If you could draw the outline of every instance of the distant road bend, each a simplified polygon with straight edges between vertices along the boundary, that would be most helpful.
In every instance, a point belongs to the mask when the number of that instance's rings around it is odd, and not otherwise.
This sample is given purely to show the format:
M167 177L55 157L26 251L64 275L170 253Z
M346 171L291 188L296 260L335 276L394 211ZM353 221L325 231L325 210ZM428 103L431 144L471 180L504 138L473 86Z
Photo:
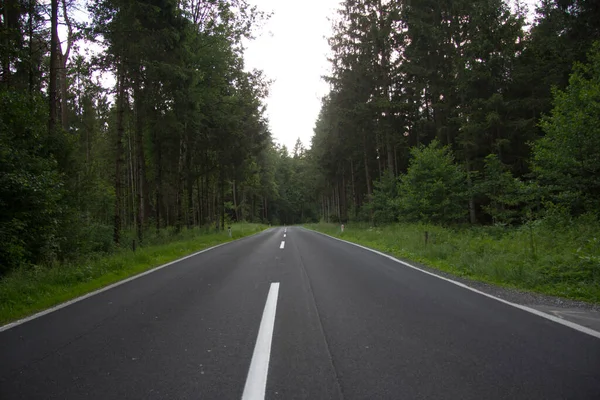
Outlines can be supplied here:
M277 228L209 250L31 320L0 331L0 399L426 399L600 399L600 332L577 330L407 266L363 248L297 227Z

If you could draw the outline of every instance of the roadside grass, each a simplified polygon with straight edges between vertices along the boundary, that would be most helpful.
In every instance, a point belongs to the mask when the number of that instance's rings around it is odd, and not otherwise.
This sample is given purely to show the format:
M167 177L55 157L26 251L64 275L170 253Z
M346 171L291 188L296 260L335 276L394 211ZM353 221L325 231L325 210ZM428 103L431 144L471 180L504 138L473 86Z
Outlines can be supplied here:
M134 253L130 247L121 249L112 254L95 254L79 260L50 267L37 266L15 270L0 279L0 325L19 319L124 279L198 251L259 232L268 227L264 225L246 223L232 224L232 239L227 232L218 232L205 228L185 229L178 233L171 230L166 230L158 235L149 233L143 247L138 247ZM123 241L130 240L126 234Z
M600 303L600 223L593 217L586 216L567 223L549 219L532 222L517 228L498 226L448 228L432 225L403 223L374 227L358 223L346 224L343 234L337 224L307 224L306 227L378 250L406 260L411 260L462 277L508 287L594 303ZM429 237L425 243L425 231Z

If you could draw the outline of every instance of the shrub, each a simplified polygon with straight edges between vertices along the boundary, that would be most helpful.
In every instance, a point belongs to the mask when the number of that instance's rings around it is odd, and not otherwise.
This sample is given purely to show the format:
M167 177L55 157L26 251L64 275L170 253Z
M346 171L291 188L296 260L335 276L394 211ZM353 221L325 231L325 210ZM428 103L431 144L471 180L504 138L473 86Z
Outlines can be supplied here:
M388 172L379 180L374 182L374 191L369 203L365 205L366 210L372 213L374 222L379 223L387 223L397 221L399 215L398 196L398 181L392 174Z
M565 204L577 214L589 211L599 212L600 206L600 126L598 122L600 118L600 43L596 43L589 57L589 64L577 64L569 81L569 85L565 91L554 90L554 107L551 115L544 118L540 124L546 135L533 145L533 169L540 182L547 188L553 202Z
M441 146L436 139L429 145L411 149L412 158L406 174L401 177L401 182L399 186L399 204L400 218L409 221L419 221L444 224L464 221L468 212L467 201L467 195L466 174L461 167L454 163L454 158L449 148Z
M62 213L61 202L63 195L63 184L56 160L52 154L47 151L49 142L53 140L45 124L46 119L45 106L41 99L23 94L0 91L0 243L0 275L23 263L47 262L56 256L59 219Z

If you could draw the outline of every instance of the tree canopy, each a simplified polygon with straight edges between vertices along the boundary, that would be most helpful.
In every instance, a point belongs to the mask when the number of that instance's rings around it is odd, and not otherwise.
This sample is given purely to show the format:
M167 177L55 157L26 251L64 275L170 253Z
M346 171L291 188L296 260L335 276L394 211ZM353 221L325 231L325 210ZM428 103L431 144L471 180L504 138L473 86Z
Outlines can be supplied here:
M257 25L269 17L245 0L105 0L84 2L89 16L87 23L74 18L78 4L70 0L5 0L0 9L0 274L25 265L45 265L86 254L112 251L134 239L143 244L146 237L199 226L223 229L232 221L292 224L312 221L388 223L402 221L420 221L443 224L519 224L544 215L545 210L559 205L574 215L600 212L600 183L600 44L599 10L593 1L577 0L541 0L530 24L521 5L502 0L412 1L342 0L329 38L331 73L326 78L331 90L324 96L311 143L297 142L291 150L273 141L265 111L270 77L244 66L244 41L252 39ZM86 51L92 42L100 51Z
M275 222L279 217L269 209L284 188L277 183L279 165L286 163L275 149L264 111L269 84L262 72L245 69L243 40L250 40L257 24L269 16L243 0L191 1L157 0L108 0L84 2L90 19L86 24L73 16L80 5L68 0L45 2L12 0L1 3L0 45L2 50L0 93L0 176L0 238L5 243L0 252L1 273L21 265L47 263L122 246L134 237L143 244L146 234L163 230L174 230L207 225L223 230L230 221ZM102 51L89 53L84 50L92 43ZM59 32L59 24L68 28ZM104 85L112 80L113 88Z
M325 220L368 220L375 223L414 220L448 223L518 223L544 212L543 204L566 203L573 213L598 212L598 134L597 83L598 25L590 21L600 18L598 8L583 0L544 0L537 5L534 22L528 23L527 12L520 4L501 0L451 1L412 1L346 0L341 3L330 40L331 56L330 93L324 97L308 156L320 172L318 192L323 204L321 218Z

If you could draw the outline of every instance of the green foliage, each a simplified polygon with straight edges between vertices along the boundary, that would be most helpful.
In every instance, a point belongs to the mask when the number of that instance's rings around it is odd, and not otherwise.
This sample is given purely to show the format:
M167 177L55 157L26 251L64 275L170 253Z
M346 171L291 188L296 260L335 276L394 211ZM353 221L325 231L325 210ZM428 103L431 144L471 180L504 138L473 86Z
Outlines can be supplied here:
M519 179L514 177L506 165L502 164L496 155L493 154L486 157L483 177L479 181L475 191L489 199L489 204L483 206L484 212L491 217L494 224L508 224L519 223L525 215L531 204L531 200L527 194L532 190L524 182Z
M408 221L421 221L444 224L464 221L467 213L467 197L466 174L459 166L454 163L454 158L449 148L442 145L435 139L430 145L418 147L411 150L412 157L407 173L401 177L401 182L399 188L399 199L400 219Z
M63 212L61 204L64 194L63 183L55 156L48 150L54 147L52 142L59 134L53 136L49 135L46 123L46 109L40 98L33 97L15 92L0 91L0 244L0 274L23 263L35 263L49 261L56 257L59 220Z
M298 139L296 143L293 156L289 155L286 147L275 146L272 156L272 183L266 185L277 189L277 195L271 197L269 214L268 219L273 223L292 224L318 220L315 195L316 187L314 166L307 157L302 142Z
M26 3L10 1L0 27L0 71L0 173L0 259L0 276L22 264L35 264L47 267L95 254L116 252L120 244L127 246L134 226L138 243L152 240L151 227L157 230L219 224L223 228L229 221L270 219L268 205L278 195L273 177L275 164L268 160L273 149L262 102L268 93L268 83L261 71L246 71L243 61L244 51L243 40L251 39L255 25L267 16L243 0L192 1L106 0L86 2L83 8L67 1L58 16L58 25L68 26L58 34L61 45L57 77L57 122L63 128L48 133L49 38L45 6L36 0ZM104 87L106 80L100 78L112 73L118 82L115 88ZM87 53L90 42L98 42L97 50ZM87 24L78 23L87 7ZM285 189L290 193L302 185L295 183Z
M600 43L597 43L590 54L588 64L577 64L569 81L569 85L565 91L554 90L554 107L551 114L542 120L541 125L546 135L534 144L533 168L539 181L546 187L552 200L557 203L565 204L577 213L589 211L596 212L600 209L600 126L598 122L600 118Z
M468 210L471 223L517 224L532 221L543 214L543 204L567 204L577 213L599 209L597 158L593 152L598 146L594 124L598 118L592 102L587 109L572 101L560 108L581 109L569 120L563 118L564 129L558 125L559 113L552 117L553 129L566 137L569 131L578 132L580 143L561 143L549 138L549 120L542 124L547 135L537 146L537 174L531 175L531 143L542 135L538 119L551 109L551 87L565 88L573 61L581 61L598 35L598 9L585 0L547 0L538 4L535 22L527 26L530 15L520 4L513 5L504 0L460 0L452 2L416 1L379 2L371 0L348 0L341 3L330 40L331 58L330 92L323 100L310 152L320 172L317 188L324 204L341 220L345 220L346 210L351 210L354 220L392 221L401 209L400 217L412 221L463 222L463 210ZM453 208L458 214L449 217L441 216L445 211L436 210L442 189L428 188L429 194L407 191L399 194L401 201L394 205L393 187L384 182L400 177L409 169L411 151L434 140L449 147L457 159L453 161L466 169L468 203L463 196L442 206ZM577 146L585 157L571 166L556 157ZM591 69L584 71L579 66L588 99L595 97ZM584 135L582 125L591 126ZM574 171L581 162L583 171ZM409 187L418 188L416 180Z
M374 183L374 189L372 197L369 202L365 207L366 210L372 213L374 223L385 223L396 222L399 216L398 195L399 190L398 187L399 181L388 171L382 178Z

